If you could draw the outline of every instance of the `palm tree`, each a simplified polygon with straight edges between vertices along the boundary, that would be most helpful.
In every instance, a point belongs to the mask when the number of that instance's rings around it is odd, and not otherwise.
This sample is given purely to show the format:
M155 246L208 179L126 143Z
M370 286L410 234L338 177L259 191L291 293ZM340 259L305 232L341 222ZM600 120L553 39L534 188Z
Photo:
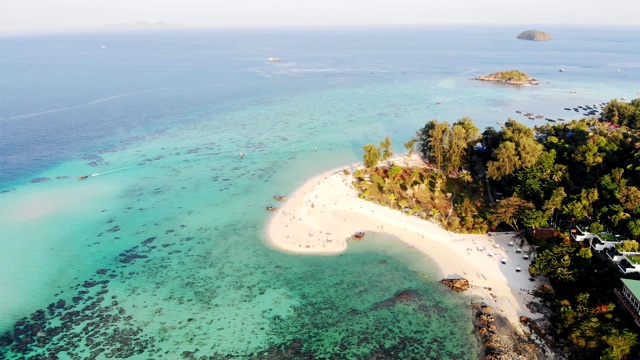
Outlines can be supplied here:
M433 220L435 221L436 217L440 215L439 212L439 210L435 208L433 208L430 212L432 219Z
M390 201L390 206L393 210L393 203L395 202L396 198L396 194L392 193L388 195L388 197Z
M369 200L371 196L371 190L369 189L367 189L363 192L363 196L365 200Z
M363 146L365 152L363 156L364 163L366 168L371 169L377 164L380 159L381 155L380 149L374 144L368 144Z
M414 154L415 150L415 146L416 140L415 138L411 138L411 139L404 143L403 144L405 148L408 152L407 156L410 157Z
M391 138L387 136L384 141L381 142L379 148L381 152L382 156L382 160L386 160L390 159L393 155L392 148L392 143L390 139Z
M434 185L433 193L436 194L438 194L439 193L442 182L442 180L440 176L438 175L441 173L437 173L435 178Z
M419 204L416 204L410 209L409 214L412 215L423 211L422 207Z
M473 177L471 175L469 171L462 171L459 176L460 180L461 180L466 183L469 183L473 181Z
M406 208L407 204L407 200L403 199L399 201L399 204L402 212L406 214L407 213L403 210Z

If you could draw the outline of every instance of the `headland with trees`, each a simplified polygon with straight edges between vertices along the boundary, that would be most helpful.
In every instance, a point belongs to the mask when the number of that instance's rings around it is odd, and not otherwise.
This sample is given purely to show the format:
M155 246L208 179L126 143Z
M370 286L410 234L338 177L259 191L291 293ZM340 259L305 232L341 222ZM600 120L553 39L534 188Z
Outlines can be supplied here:
M620 278L640 279L640 274L621 274L616 267L590 248L589 243L571 240L571 230L580 225L595 234L606 230L630 238L616 246L621 250L637 250L640 232L640 98L628 103L614 100L608 103L599 119L591 118L556 124L549 124L532 129L511 119L499 129L488 127L481 134L469 117L450 123L433 120L417 131L416 137L403 144L408 153L417 152L425 162L424 166L410 167L389 162L393 152L391 141L387 138L379 144L364 145L364 168L356 171L354 184L361 198L391 207L404 213L437 222L452 232L477 233L505 229L517 231L536 249L529 271L532 277L545 276L551 285L538 288L535 293L551 310L548 323L539 326L549 342L573 359L633 359L639 352L638 328L624 308L617 304L613 290L621 284Z

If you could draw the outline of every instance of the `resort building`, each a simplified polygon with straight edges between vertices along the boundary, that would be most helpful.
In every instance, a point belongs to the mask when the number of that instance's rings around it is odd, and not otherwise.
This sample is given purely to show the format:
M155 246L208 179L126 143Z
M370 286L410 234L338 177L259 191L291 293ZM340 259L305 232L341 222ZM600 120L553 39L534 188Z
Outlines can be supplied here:
M620 271L625 274L634 273L640 272L640 252L635 252L633 253L623 253L622 258L618 264Z
M634 272L640 272L640 252L636 251L630 252L622 252L614 248L608 248L604 250L604 251L607 256L613 263L617 263L618 267L622 273L626 274Z
M612 262L617 263L624 259L625 254L633 254L635 253L631 253L621 252L614 248L610 249L605 249L604 251L607 256Z
M623 283L623 287L614 289L615 293L621 302L627 309L630 312L634 319L636 324L640 327L640 280L621 279Z
M593 236L590 240L592 249L599 252L605 249L613 249L615 245L620 243L625 240L629 240L625 237L620 235L616 235L609 233L601 232L603 233L593 234Z
M594 238L594 234L589 233L585 228L577 225L571 230L571 236L574 241L581 241L590 240Z

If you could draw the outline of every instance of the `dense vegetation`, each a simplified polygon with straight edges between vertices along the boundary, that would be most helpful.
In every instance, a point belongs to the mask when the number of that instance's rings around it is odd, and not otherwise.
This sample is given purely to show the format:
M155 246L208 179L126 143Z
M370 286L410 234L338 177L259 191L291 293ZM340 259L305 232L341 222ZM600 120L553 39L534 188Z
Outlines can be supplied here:
M422 129L418 139L412 139L403 145L412 154L417 141L422 157L432 162L426 166L403 166L386 162L392 155L392 144L388 137L378 145L370 144L364 146L364 159L365 169L358 170L355 174L360 195L364 199L398 209L408 214L439 222L447 229L457 232L486 233L487 229L486 221L478 214L484 207L484 200L476 195L483 192L482 183L474 183L470 172L462 169L470 160L472 144L477 141L479 134L478 130L469 118L464 118L451 125L433 120ZM384 160L382 164L376 167L380 160Z
M629 103L613 100L607 104L607 105L604 109L602 117L603 121L610 122L614 124L620 125L629 129L636 130L640 129L640 99L635 99Z
M511 70L507 71L502 71L495 73L494 73L489 76L493 76L505 81L510 81L508 80L519 82L523 81L527 81L531 78L528 75L520 71L516 70Z
M535 80L526 74L520 71L516 70L510 70L506 71L502 71L490 74L491 75L482 75L476 79L483 80L496 81L500 82L509 83L519 84L524 83L528 83Z
M573 359L623 359L638 352L638 331L625 309L615 306L613 288L621 286L619 272L604 256L593 254L588 243L572 242L569 233L573 225L580 224L597 233L606 229L636 239L640 238L640 138L636 130L640 123L640 99L627 103L612 101L607 105L601 119L586 119L531 129L510 119L499 131L488 127L481 135L470 119L464 118L452 124L431 120L417 132L416 140L404 144L411 153L415 144L422 158L427 161L428 167L407 167L386 163L376 167L379 159L387 160L391 155L391 144L388 138L378 146L371 144L365 146L365 169L356 174L362 197L398 208L409 215L414 214L441 222L443 226L454 231L477 232L506 227L519 231L526 229L527 238L538 250L529 270L532 276L548 276L552 288L538 293L554 310L553 327L556 344L570 350ZM543 226L555 229L556 237L541 239L535 237L535 231ZM619 245L623 250L639 248L635 240ZM621 124L621 129L610 128L610 123Z

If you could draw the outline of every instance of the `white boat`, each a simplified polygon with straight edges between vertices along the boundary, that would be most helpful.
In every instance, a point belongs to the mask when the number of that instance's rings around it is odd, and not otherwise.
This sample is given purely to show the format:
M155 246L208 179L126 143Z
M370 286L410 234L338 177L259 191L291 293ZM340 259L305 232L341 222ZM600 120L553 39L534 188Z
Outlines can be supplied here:
M270 62L282 62L283 60L284 59L273 57L269 57L268 60Z

